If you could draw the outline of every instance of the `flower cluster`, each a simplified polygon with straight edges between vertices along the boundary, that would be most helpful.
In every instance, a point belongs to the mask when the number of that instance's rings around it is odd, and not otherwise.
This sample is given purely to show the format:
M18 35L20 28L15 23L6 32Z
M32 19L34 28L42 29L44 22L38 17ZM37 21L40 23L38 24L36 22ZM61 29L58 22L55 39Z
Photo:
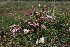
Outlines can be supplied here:
M12 28L11 31L13 34L14 36L15 34L15 32L19 30L21 27L18 25L14 25L16 24L9 26Z
M28 34L29 32L33 31L33 33L36 33L34 34L39 33L42 32L40 33L43 34L43 35L42 39L41 37L39 41L37 38L36 44L40 43L44 43L44 32L42 31L47 29L47 28L46 24L44 22L48 21L46 20L49 19L53 20L53 17L49 15L47 15L47 11L46 10L47 6L45 4L42 8L41 5L39 3L39 11L36 10L36 8L31 9L33 10L29 15L27 12L26 17L26 19L24 20L25 21L20 23L24 26L15 25L15 24L9 27L14 28L10 30L12 31L10 32L14 33L19 30L22 29L24 32L24 34ZM21 28L24 27L26 28ZM32 7L34 7L33 5ZM39 32L39 31L40 31L40 32Z
M42 37L42 39L41 37L39 41L37 38L36 44L41 43L45 44L43 43L46 43L44 41L44 37Z

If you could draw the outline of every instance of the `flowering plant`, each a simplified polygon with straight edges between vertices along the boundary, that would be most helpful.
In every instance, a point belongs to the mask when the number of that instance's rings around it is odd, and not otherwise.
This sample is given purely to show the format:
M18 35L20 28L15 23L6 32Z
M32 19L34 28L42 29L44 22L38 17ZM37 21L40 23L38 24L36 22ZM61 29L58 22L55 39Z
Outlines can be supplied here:
M45 10L47 7L45 4L42 8L41 6L40 3L38 9L39 7L39 11L36 10L36 8L33 8L32 11L33 12L27 13L25 17L26 17L24 21L23 22L19 22L21 23L20 26L18 25L13 25L9 27L14 27L14 29L10 30L15 33L17 31L21 28L25 35L26 34L28 36L32 35L33 38L29 38L31 39L35 38L34 39L36 43L36 44L41 43L45 44L43 43L45 43L44 38L46 37L45 32L48 32L45 30L49 27L47 27L47 22L48 20L52 21L53 19L53 17L49 15L47 15L47 11ZM39 37L40 40L38 40ZM18 28L15 27L17 26ZM33 5L32 7L34 7ZM37 42L36 40L37 38ZM21 25L22 25L22 26L21 27ZM34 36L34 34L35 34L35 35Z
M70 43L69 37L70 39L69 35L70 31L70 21L69 8L69 4L68 2L64 3L66 2L61 2L57 3L56 1L56 3L50 2L41 2L42 4L39 3L39 2L35 2L30 1L30 2L25 3L27 2L22 3L24 2L20 3L20 2L15 4L14 2L10 3L12 2L9 2L3 6L2 4L1 7L1 11L0 15L1 13L0 20L0 38L2 47L11 47L10 45L14 45L12 47L26 47L24 46L29 47L34 47L34 45L38 45L35 47L39 46L37 47L44 47L42 46L48 47L52 47L50 46L55 47L57 47L53 45L62 45L61 47L63 47L63 46L65 47L68 45L70 44L69 41ZM33 5L31 4L35 5L31 7L30 4ZM14 7L12 7L13 5L14 3ZM38 7L38 3L40 4L39 5ZM67 45L65 46L63 45L65 45ZM43 5L44 4L46 5Z

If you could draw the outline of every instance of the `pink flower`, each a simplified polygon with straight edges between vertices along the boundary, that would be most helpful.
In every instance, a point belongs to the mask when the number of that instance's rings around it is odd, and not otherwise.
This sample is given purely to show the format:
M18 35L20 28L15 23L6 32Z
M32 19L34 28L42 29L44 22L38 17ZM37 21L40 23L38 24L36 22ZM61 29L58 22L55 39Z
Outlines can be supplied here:
M24 30L24 34L26 34L30 32L30 31L34 31L35 30L30 30L24 29L23 32Z
M9 26L11 27L20 26L18 25L14 25L16 24Z
M22 27L18 26L20 27L15 27L16 32L17 31Z
M46 17L41 16L40 18L42 19L46 19Z
M34 26L36 25L33 24L28 24Z
M15 33L16 31L16 29L14 29L10 32Z
M34 11L34 14L38 14L39 12Z
M15 33L15 32L19 30L21 27L19 25L15 25L15 24L9 27L13 27L13 29L11 29L11 31L14 35Z
M23 22L27 22L31 20L26 20Z
M25 34L29 33L30 30L25 29L23 30Z
M44 5L44 9L45 8L48 6Z
M35 23L35 26L39 26L39 23Z
M12 31L13 34L14 32L19 30L21 27L15 27Z
M43 24L41 24L42 28L44 29L48 28Z
M36 44L41 43L45 44L44 43L44 37L42 37L42 39L41 37L39 41L37 38Z
M46 13L46 11L42 12L45 13Z
M31 22L28 22L29 25Z
M29 16L31 14L26 14L26 16Z
M39 43L43 43L44 45L44 37L42 37L41 39L40 37Z
M34 23L36 24L28 24L33 26L35 27L40 25L38 24L40 23Z
M53 19L53 17L48 15L45 15L48 17L46 18Z

